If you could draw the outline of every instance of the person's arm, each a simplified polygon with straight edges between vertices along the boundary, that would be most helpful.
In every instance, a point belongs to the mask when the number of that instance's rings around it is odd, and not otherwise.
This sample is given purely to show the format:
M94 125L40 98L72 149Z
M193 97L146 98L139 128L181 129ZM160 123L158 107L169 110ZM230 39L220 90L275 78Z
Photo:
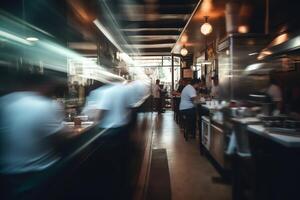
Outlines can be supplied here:
M158 84L158 87L157 85L158 89L160 92L164 90L162 89L161 88Z
M194 103L197 97L197 94L195 89L191 90L190 90L189 94L192 101Z

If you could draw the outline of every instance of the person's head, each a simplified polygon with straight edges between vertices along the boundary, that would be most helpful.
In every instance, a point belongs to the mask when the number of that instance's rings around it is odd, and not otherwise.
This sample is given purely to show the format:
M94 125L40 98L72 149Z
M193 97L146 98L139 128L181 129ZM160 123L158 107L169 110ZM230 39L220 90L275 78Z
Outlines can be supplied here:
M190 83L190 85L191 85L196 89L198 89L200 85L201 82L200 79L192 79Z
M160 81L158 78L156 81L157 86L158 84L159 86Z

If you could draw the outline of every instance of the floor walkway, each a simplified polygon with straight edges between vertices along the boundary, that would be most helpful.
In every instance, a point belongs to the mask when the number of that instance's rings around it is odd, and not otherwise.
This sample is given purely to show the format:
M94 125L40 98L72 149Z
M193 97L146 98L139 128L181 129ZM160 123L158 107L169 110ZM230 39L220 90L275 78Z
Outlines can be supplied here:
M166 149L169 168L170 172L171 186L172 200L231 200L231 190L230 186L211 182L213 177L217 177L218 174L211 164L207 160L206 158L201 156L198 149L197 140L191 139L186 142L178 126L173 119L173 112L169 111L161 115L154 114L153 118L154 120L154 125L152 149Z

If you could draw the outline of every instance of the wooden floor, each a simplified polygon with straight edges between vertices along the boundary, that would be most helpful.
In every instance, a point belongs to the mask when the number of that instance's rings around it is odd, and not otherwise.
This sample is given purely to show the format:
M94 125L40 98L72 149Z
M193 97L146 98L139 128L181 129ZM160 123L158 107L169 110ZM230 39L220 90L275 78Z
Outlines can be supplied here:
M160 115L153 113L152 119L154 120L153 127L152 149L166 149L168 162L170 172L172 200L231 200L231 187L227 185L212 182L212 177L218 177L218 173L216 171L206 158L201 156L199 152L197 139L191 139L186 142L180 129L173 119L173 112L169 111ZM156 180L159 181L159 176Z

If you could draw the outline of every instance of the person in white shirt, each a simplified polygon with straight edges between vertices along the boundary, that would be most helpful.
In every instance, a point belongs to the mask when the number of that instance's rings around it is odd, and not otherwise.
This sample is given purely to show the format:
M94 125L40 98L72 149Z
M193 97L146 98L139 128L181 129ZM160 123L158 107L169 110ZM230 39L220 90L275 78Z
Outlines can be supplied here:
M93 115L99 120L98 125L100 129L107 129L102 136L102 141L105 141L105 146L104 144L101 150L107 152L108 161L101 164L104 165L108 164L117 175L125 189L129 185L128 181L129 163L129 156L132 148L130 140L130 123L132 119L132 108L146 95L147 89L142 82L135 81L128 84L117 83L112 85L105 86L92 92L87 105L90 108L84 109L90 113L98 113ZM118 193L113 193L111 199L123 199L120 197L114 197L114 195L118 196ZM119 185L119 182L115 183Z
M219 98L220 93L219 82L217 77L213 77L212 86L210 95L214 98Z
M0 173L7 177L7 186L9 190L7 195L11 195L22 198L27 191L32 190L36 187L39 187L39 181L32 181L39 175L54 165L61 157L56 145L58 141L62 138L61 134L64 127L63 124L64 114L63 110L58 103L47 97L50 95L55 83L42 75L25 75L20 78L21 86L12 92L0 98L0 107L1 113L0 128L0 135L2 143L0 157Z
M82 113L88 115L90 119L94 121L99 123L99 128L119 128L125 126L129 123L131 115L132 108L146 95L147 91L147 87L141 82L135 81L128 84L116 83L103 86L96 89L91 92L87 99L87 101Z
M186 118L187 132L193 136L194 137L195 137L196 125L196 111L195 106L193 102L195 99L197 95L196 89L198 89L200 85L201 81L198 79L193 79L188 85L184 87L181 94L181 98L180 102L179 109L182 115L186 117Z
M271 98L275 106L275 110L276 108L279 112L282 108L282 92L279 86L278 85L277 81L272 73L270 76L270 84L266 92Z
M162 113L162 109L161 94L162 89L161 89L159 85L160 81L158 78L156 81L156 83L153 88L153 95L155 108L156 110L159 114Z
M30 85L22 86L24 89L20 91L16 91L1 97L0 99L1 107L1 114L6 117L1 118L1 138L7 145L1 154L1 172L10 173L21 173L44 170L50 166L58 160L58 155L54 155L54 147L48 139L51 136L59 132L64 128L63 123L64 115L63 108L56 102L46 96L46 95L54 86L50 80L42 75L30 75L25 79L37 79L25 81Z
M93 121L97 123L100 121L101 110L98 109L98 102L103 98L105 98L104 93L104 91L108 89L114 85L108 84L99 87L91 91L86 99L85 105L84 106L82 110L82 114L88 116L89 120Z
M97 103L97 109L103 111L100 122L99 126L102 128L118 128L124 126L125 126L129 123L131 111L131 104L129 96L129 88L127 85L119 84L114 84L114 85L104 90L102 94L103 96Z

